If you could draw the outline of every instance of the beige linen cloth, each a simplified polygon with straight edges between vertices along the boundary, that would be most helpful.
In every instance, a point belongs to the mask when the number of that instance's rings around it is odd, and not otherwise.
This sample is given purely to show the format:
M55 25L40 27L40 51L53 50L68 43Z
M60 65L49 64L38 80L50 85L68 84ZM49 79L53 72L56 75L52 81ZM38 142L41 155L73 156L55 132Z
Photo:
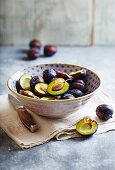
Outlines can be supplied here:
M98 123L98 129L96 133L94 134L98 134L106 132L115 129L115 113L113 114L113 118L105 122L100 121L96 115L95 111L97 106L104 103L112 106L115 111L115 103L105 94L101 91L98 91L98 93L94 95L88 103L81 109L75 113L70 115L70 116L60 119L51 119L40 116L38 116L32 113L35 119L39 126L39 130L35 133L31 133L21 122L19 118L17 113L11 105L8 99L8 95L1 95L0 98L0 126L7 134L10 137L22 148L30 148L34 146L42 144L49 141L50 140L54 137L58 140L63 140L75 137L82 137L76 132L75 127L76 122L86 116L90 116L91 118L96 120Z

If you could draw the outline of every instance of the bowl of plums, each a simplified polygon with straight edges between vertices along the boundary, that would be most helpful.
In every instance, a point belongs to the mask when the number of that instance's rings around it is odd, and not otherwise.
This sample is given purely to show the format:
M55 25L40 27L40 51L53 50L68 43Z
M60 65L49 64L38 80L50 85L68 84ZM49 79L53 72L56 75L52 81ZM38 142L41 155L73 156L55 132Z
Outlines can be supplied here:
M81 66L68 64L52 63L54 64L42 64L26 68L21 71L16 72L9 78L7 83L10 90L13 96L17 98L23 106L24 106L31 111L38 115L44 116L52 118L60 118L74 113L85 105L91 98L100 86L100 79L98 75L96 73L89 69Z

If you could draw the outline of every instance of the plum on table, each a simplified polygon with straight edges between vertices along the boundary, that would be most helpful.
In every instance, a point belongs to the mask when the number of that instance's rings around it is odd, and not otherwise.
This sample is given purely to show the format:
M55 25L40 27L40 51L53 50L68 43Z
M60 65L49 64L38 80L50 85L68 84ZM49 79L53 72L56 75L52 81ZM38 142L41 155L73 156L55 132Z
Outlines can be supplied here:
M91 119L92 118L86 117L82 119L78 122L77 121L76 128L77 132L81 134L81 135L88 136L93 134L97 131L98 127L98 125L96 121Z
M52 45L45 45L44 48L44 55L48 57L53 56L57 51L57 50L56 46Z
M36 48L31 48L30 50L29 48L27 55L28 53L28 58L31 60L38 58L40 55L40 50Z
M111 118L112 118L113 112L113 108L110 106L106 104L103 104L99 105L96 109L96 114L99 118L100 119L105 121Z
M29 46L31 48L36 48L40 49L41 47L41 42L39 40L35 39L34 39L30 41Z

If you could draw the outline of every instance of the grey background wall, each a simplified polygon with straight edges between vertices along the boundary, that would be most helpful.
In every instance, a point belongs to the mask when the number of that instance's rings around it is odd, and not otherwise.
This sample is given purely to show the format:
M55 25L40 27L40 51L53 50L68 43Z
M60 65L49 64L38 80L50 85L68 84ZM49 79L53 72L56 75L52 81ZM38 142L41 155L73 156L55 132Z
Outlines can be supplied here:
M115 0L57 0L0 0L0 45L10 45L27 44L31 39L36 38L40 39L43 43L43 44L47 43L51 43L61 45L91 45L104 44L108 45L115 44Z

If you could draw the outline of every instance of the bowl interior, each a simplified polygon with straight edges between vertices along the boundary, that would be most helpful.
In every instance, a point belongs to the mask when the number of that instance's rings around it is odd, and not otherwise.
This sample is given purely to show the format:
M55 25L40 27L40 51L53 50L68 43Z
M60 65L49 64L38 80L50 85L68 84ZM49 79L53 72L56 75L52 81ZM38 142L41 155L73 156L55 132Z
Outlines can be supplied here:
M46 69L50 69L51 68L57 71L59 70L67 73L74 72L84 68L84 67L74 65L64 64L44 64L40 65L37 65L32 67L28 67L21 71L19 71L13 74L8 81L8 84L9 88L15 92L17 92L16 85L16 83L19 79L24 73L28 73L32 75L32 76L41 75L41 76L43 75L43 71ZM100 80L97 74L90 70L86 68L85 69L87 70L86 87L86 94L88 94L95 91L98 88L100 84Z

